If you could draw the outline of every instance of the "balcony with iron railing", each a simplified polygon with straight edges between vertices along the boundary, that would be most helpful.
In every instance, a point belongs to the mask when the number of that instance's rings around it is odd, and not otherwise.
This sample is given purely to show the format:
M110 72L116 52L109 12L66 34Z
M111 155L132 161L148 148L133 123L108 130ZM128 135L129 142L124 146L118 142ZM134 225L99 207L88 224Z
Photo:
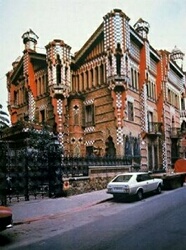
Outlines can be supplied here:
M148 125L148 135L157 136L161 136L163 131L162 126L164 125L160 122L149 122Z
M180 137L182 133L181 128L179 127L172 127L170 133L171 138L177 139L175 138L180 138Z
M186 110L180 110L180 117L182 118L186 118Z

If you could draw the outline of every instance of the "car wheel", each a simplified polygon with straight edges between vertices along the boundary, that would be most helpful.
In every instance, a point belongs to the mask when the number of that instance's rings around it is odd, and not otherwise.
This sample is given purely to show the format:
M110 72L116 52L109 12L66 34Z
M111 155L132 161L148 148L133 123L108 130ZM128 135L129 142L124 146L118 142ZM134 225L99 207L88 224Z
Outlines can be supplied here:
M138 190L137 195L137 199L138 201L143 199L143 190L139 189L141 190Z
M161 185L158 185L157 190L156 188L156 193L159 194L160 194L162 189L161 190Z

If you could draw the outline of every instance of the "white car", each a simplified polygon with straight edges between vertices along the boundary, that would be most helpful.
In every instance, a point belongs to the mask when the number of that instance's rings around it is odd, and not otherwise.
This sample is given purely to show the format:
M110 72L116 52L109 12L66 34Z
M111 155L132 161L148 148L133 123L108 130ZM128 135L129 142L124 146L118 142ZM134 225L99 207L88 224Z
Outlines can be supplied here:
M115 199L120 198L126 198L126 197L135 195L139 201L140 200L143 199L143 195L146 193L152 192L154 191L159 194L163 185L163 180L161 179L153 178L149 173L143 172L129 172L131 173L126 173L117 175L114 179L109 182L107 186L107 193L112 194Z

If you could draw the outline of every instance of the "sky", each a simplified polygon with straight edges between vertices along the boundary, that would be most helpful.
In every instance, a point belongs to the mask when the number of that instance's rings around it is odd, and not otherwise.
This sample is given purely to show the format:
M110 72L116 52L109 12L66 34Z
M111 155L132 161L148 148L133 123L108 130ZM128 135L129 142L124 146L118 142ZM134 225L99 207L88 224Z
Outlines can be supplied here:
M41 53L45 53L45 46L51 41L55 39L61 39L72 48L71 51L73 53L79 50L102 22L105 15L113 9L121 9L130 19L129 25L133 26L140 17L150 24L150 28L148 37L151 45L156 49L165 49L171 52L176 45L186 55L186 0L15 0L0 0L0 102L3 106L3 110L7 112L7 107L8 93L6 87L6 73L12 69L12 64L18 57L23 55L24 46L21 38L23 33L31 29L38 35L37 51ZM184 69L186 72L186 57L184 63Z

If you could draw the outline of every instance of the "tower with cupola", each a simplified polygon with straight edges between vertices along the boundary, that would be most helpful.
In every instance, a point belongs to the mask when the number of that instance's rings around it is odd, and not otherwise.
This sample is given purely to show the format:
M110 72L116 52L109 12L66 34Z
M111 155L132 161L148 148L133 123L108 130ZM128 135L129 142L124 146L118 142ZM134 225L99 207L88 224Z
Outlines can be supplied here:
M54 131L58 134L60 143L63 145L64 141L64 135L68 136L68 126L65 125L68 124L68 116L66 113L66 108L65 108L71 87L71 75L70 71L71 57L70 53L71 47L64 43L64 41L55 39L46 46L46 56L48 71L48 85L54 111L54 116L55 120L54 127Z
M35 32L30 29L28 30L30 31L25 32L22 36L23 42L25 45L25 50L29 50L36 51L36 47L38 38L39 38L35 33Z
M130 33L129 18L122 11L118 9L114 9L113 11L104 16L104 48L106 52L106 64L107 72L106 74L108 87L111 91L111 93L113 100L113 104L115 111L116 124L117 132L117 143L121 156L123 149L123 128L124 124L123 124L126 105L126 97L127 87L129 80L129 56L128 56L130 45Z

